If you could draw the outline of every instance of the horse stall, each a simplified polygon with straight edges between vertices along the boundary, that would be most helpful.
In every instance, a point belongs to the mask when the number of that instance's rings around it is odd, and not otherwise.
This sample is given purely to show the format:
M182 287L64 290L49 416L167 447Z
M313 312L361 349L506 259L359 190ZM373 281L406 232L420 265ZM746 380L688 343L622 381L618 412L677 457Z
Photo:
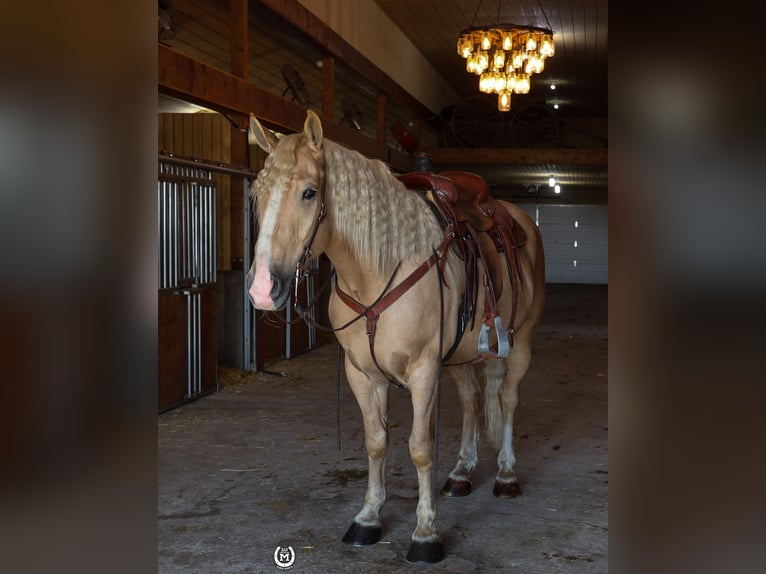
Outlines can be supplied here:
M161 411L201 396L217 389L216 347L210 342L215 340L216 271L215 236L216 188L209 170L162 160L159 164L157 195L158 231L158 311L159 339L162 350L159 354L158 405Z
M219 390L218 372L220 368L231 367L247 371L263 369L275 361L296 356L317 347L316 331L313 326L294 321L289 310L275 317L256 313L248 299L245 288L245 270L249 268L255 234L249 188L256 171L246 166L230 164L231 148L225 141L231 127L222 114L161 113L157 187L158 277L158 411L163 412ZM314 297L314 274L297 293L304 305ZM248 163L258 166L258 155L254 152ZM318 270L318 260L311 263Z

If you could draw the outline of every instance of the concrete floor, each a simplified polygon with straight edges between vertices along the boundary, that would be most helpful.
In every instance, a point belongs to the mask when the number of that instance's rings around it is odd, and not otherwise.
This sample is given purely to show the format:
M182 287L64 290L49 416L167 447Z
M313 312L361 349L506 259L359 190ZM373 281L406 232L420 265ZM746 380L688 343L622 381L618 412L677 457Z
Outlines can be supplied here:
M360 412L344 380L341 389L341 451L337 448L334 381L337 345L326 341L318 349L294 359L269 366L267 370L286 373L285 377L222 368L220 374L223 390L159 416L159 573L209 574L279 572L273 558L276 547L292 547L296 556L291 572L339 574L377 572L438 572L599 573L607 571L608 507L607 352L607 287L599 286L549 285L546 313L538 334L532 365L523 385L515 432L516 468L523 494L513 500L499 500L492 495L496 453L482 442L471 496L460 498L436 497L437 523L448 556L435 566L410 566L405 560L415 519L417 496L416 475L407 450L411 408L406 391L391 390L388 468L388 500L383 509L384 533L380 543L366 548L350 547L339 541L363 502L367 466ZM437 488L441 486L456 459L461 418L453 384L442 389Z

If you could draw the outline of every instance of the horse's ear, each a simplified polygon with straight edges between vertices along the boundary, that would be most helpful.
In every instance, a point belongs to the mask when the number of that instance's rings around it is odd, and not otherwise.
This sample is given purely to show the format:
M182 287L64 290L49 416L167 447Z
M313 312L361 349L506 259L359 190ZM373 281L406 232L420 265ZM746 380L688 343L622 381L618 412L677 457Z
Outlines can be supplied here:
M277 144L278 140L276 136L269 129L264 127L251 112L250 117L248 136L248 142L251 144L255 143L268 153L271 153Z
M313 151L317 151L321 148L323 136L323 130L320 119L316 113L309 109L307 112L307 117L304 126L304 134L307 140L309 146Z

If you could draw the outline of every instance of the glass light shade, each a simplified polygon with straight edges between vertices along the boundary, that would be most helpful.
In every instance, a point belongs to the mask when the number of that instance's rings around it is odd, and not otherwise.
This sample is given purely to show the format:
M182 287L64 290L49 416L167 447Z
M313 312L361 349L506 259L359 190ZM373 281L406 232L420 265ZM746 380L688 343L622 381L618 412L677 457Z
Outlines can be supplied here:
M542 40L540 46L539 51L541 56L546 58L551 57L555 54L555 47L553 39L550 35L545 35Z
M505 89L505 75L501 72L492 72L492 91L498 94Z
M476 73L479 68L479 64L478 63L479 59L478 57L478 53L474 53L467 59L466 70L470 73ZM477 72L480 73L482 72Z
M503 90L499 92L498 101L498 107L499 111L505 112L510 111L511 105L511 92L507 90Z
M525 94L529 93L530 89L530 80L528 74L516 74L516 81L514 85L514 93L519 94Z
M465 58L469 57L473 51L473 42L471 34L466 34L461 36L458 42L458 54Z
M506 88L508 91L515 92L516 74L511 72L506 75Z
M492 45L490 32L486 31L487 32L482 32L481 41L481 49L486 51L490 49Z
M509 52L512 48L513 41L513 37L512 33L508 32L504 32L502 40L502 49Z
M491 72L485 72L481 74L479 81L479 90L484 93L490 93L494 90L492 90L491 76Z
M542 72L544 65L543 60L538 54L532 54L527 60L525 67L525 72L529 75Z
M514 69L521 69L524 63L524 56L523 52L519 51L514 51L512 55L512 60L511 58L512 65Z
M537 42L534 34L533 33L529 33L526 40L525 47L526 51L531 51L536 50L537 46Z
M488 53L483 50L478 52L477 53L478 57L477 62L477 66L482 70L477 73L481 73L488 68L489 64L489 60Z
M505 54L502 50L496 49L493 55L493 65L494 69L498 70L502 69L505 63Z

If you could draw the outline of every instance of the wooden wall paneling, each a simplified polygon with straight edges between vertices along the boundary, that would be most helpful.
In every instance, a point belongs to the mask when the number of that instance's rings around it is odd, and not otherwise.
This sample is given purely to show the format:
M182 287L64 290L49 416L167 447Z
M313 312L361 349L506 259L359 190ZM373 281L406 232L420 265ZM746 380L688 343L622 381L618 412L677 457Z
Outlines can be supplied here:
M339 60L345 62L382 91L403 101L419 116L426 117L433 115L426 107L394 81L312 13L296 0L261 0L262 4L291 23L313 41L325 49ZM343 10L342 5L338 5L338 9Z
M193 155L193 149L194 135L193 130L193 114L179 114L181 123L183 124L183 139L180 143L182 153L186 155Z
M341 63L336 61L335 71L336 95L334 107L334 121L340 123L345 114L343 107L343 99L348 99L358 106L362 115L363 129L355 132L377 142L376 135L376 125L377 103L376 98L377 90L363 78Z
M176 50L214 66L226 70L230 69L231 57L229 35L228 11L218 3L212 0L175 0L174 7L178 16L179 28L175 38L169 42Z
M203 134L205 130L206 121L202 114L185 114L190 118L192 127L192 155L201 158L207 158L204 154L205 152L203 145Z
M184 125L182 119L182 117L177 114L168 114L172 117L173 125L173 136L171 144L173 146L167 151L171 151L179 153L183 153Z
M161 293L158 298L158 340L161 346L158 356L158 409L163 410L181 402L187 390L187 359L186 336L187 315L186 298L180 295Z

